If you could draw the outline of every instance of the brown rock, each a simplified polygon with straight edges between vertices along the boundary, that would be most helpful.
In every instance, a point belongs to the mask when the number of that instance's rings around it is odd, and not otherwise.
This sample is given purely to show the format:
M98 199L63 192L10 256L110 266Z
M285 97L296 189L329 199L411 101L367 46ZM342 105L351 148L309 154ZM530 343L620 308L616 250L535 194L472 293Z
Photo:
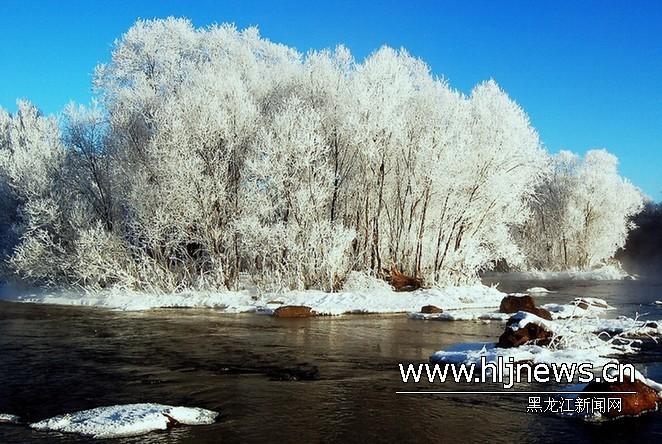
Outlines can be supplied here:
M513 324L520 320L517 316L513 316L507 323L504 333L500 337L496 347L505 348L511 348L526 344L534 344L543 346L548 345L552 341L553 333L537 323L529 322L524 326L515 330L512 328Z
M529 295L520 296L516 296L508 295L501 300L499 311L503 313L515 313L519 311L528 311L536 308L533 298Z
M181 426L181 423L174 418L170 415L166 413L162 413L167 419L167 423L166 425L167 429L170 429Z
M545 309L540 307L536 307L533 311L530 311L530 313L534 314L543 319L548 320L552 320L552 316L550 312L549 311Z
M617 382L613 383L601 382L590 382L584 389L584 391L617 392L628 392L633 391L637 393L633 394L593 395L586 395L585 398L589 398L593 396L615 398L621 398L621 412L611 409L601 415L610 418L614 418L626 416L636 416L646 412L657 410L662 400L656 391L641 381L629 382L629 378L627 382Z
M442 313L443 311L444 310L440 308L433 305L426 305L421 308L420 312L425 314Z
M542 308L536 307L534 300L531 296L527 295L521 296L514 296L510 295L503 298L500 305L499 311L503 313L515 313L519 311L525 311L536 315L544 319L548 320L552 319L551 313L547 310Z
M315 316L310 307L304 306L293 306L288 305L282 306L274 310L273 315L274 317L283 318L298 318L311 317Z
M580 302L576 304L577 307L585 310L588 309L589 306L590 305L585 302Z
M406 275L398 270L394 265L390 271L386 279L396 291L413 291L420 288L422 284L422 282L420 278L410 276Z

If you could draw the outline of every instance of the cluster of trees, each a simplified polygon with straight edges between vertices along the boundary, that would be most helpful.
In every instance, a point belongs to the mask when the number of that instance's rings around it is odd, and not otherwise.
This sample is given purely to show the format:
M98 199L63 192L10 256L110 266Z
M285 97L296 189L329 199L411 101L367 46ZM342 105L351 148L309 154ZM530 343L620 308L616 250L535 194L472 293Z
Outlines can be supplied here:
M566 153L549 157L522 109L492 80L480 84L467 96L452 89L444 80L432 76L428 67L405 51L383 47L359 64L345 47L303 54L260 37L256 29L238 30L229 24L196 30L186 19L139 21L115 43L110 63L97 67L94 83L98 100L90 107L69 105L58 119L41 115L33 105L21 101L15 114L0 110L0 240L5 272L42 283L77 283L88 286L119 285L141 289L234 288L242 274L263 287L336 289L351 269L382 276L391 266L428 284L456 284L474 280L478 272L501 260L513 266L550 268L589 267L613 255L626 238L630 217L642 206L640 192L616 174L616 158L602 151L589 152L584 160Z
M530 200L531 215L526 224L517 229L518 241L526 257L529 267L541 270L587 269L608 262L620 248L624 247L628 233L635 226L632 219L643 207L643 197L638 189L627 180L619 176L617 169L617 158L604 150L589 150L583 158L565 150L550 158L549 171L537 188L534 199Z

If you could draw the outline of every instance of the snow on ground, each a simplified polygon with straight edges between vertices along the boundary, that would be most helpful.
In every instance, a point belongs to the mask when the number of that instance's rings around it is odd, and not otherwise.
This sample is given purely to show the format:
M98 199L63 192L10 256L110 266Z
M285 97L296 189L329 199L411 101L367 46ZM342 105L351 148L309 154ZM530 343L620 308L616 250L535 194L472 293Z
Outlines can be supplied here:
M145 310L156 308L174 308L201 307L218 308L230 312L242 312L254 310L255 302L248 291L231 291L215 293L209 292L185 292L168 294L160 293L137 292L117 289L93 291L56 289L39 289L26 291L10 289L4 289L0 294L0 299L19 302L62 305L91 306L131 311Z
M20 417L19 417L15 415L8 414L4 414L0 413L0 424L4 423L7 424L17 424L21 422Z
M281 294L265 295L262 300L276 299L286 305L305 305L310 307L319 314L326 314L335 315L347 313L385 313L418 312L424 305L433 305L446 310L465 308L489 308L498 307L505 294L492 287L480 285L462 287L451 287L443 289L421 289L413 292L399 293L390 289L381 291L368 290L364 291L346 291L338 293L328 293L310 290L306 291L292 291ZM263 301L257 301L257 306L263 305ZM270 308L265 306L265 311Z
M493 275L499 276L501 275L510 279L533 280L614 280L633 279L634 277L630 275L620 268L612 265L606 265L599 268L588 270L571 270L554 272L552 271L534 271L503 273L494 273Z
M228 313L255 312L271 313L278 305L304 305L310 307L319 314L337 315L347 313L392 313L418 311L425 305L433 305L445 309L498 307L505 294L494 288L478 284L473 286L425 289L420 289L413 292L394 292L388 284L377 289L373 286L363 290L354 289L333 293L312 290L277 293L265 293L259 296L247 290L241 291L206 292L201 291L166 294L127 291L123 290L106 290L90 292L79 290L41 290L23 291L16 289L6 288L0 291L0 299L22 302L67 305L92 306L123 310L144 310L156 308L184 307L199 308L216 308ZM275 301L280 304L270 303Z
M181 424L190 425L213 424L219 414L213 411L199 408L177 407L157 404L143 403L102 407L54 417L30 425L33 429L47 431L55 431L80 434L97 438L111 438L141 435L156 430L166 430L169 426L171 421L166 415L170 417Z

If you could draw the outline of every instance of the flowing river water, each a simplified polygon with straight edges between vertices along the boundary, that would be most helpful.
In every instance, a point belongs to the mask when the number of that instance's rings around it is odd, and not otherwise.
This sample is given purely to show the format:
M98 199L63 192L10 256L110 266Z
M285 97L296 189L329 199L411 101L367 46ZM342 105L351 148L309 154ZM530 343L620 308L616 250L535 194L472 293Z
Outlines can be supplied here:
M0 302L0 413L16 414L30 422L69 412L106 405L145 402L202 407L222 412L219 421L213 425L177 428L132 438L113 439L109 443L344 442L559 442L563 441L606 442L660 442L662 438L662 413L656 413L637 418L594 424L526 411L527 395L401 395L395 391L422 388L402 383L397 363L426 362L433 352L460 342L495 341L503 330L503 323L417 321L403 315L354 315L300 319L278 319L256 314L229 315L213 310L188 309L123 312L84 307L70 307ZM662 284L643 281L599 282L502 282L499 289L517 292L539 284L557 292L536 298L538 304L569 301L578 296L600 297L619 309L610 316L649 313L646 319L662 319L662 309L650 304L662 296ZM21 425L0 425L0 443L79 443L93 440L75 435L35 431ZM649 377L662 381L662 346L647 342L640 354L627 358ZM437 390L495 390L501 387L490 385L447 384L431 386ZM547 390L549 386L520 386L516 389Z

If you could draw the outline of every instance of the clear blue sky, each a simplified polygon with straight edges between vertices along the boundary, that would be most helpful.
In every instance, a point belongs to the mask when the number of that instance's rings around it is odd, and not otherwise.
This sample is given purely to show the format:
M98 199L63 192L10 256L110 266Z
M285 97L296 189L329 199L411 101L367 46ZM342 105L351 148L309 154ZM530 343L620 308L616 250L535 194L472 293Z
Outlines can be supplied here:
M605 147L621 158L621 172L657 201L662 199L662 0L631 1L472 1L468 0L425 2L405 1L361 2L225 1L56 1L0 0L0 106L14 110L16 98L28 98L47 113L56 113L70 100L86 103L91 99L91 74L96 63L108 60L113 40L121 35L138 18L186 16L197 26L232 21L240 27L257 24L265 37L303 50L330 47L344 42L360 60L383 44L405 48L428 63L434 73L446 77L453 86L467 93L479 81L493 77L528 113L550 152L566 149L581 152L594 147Z

